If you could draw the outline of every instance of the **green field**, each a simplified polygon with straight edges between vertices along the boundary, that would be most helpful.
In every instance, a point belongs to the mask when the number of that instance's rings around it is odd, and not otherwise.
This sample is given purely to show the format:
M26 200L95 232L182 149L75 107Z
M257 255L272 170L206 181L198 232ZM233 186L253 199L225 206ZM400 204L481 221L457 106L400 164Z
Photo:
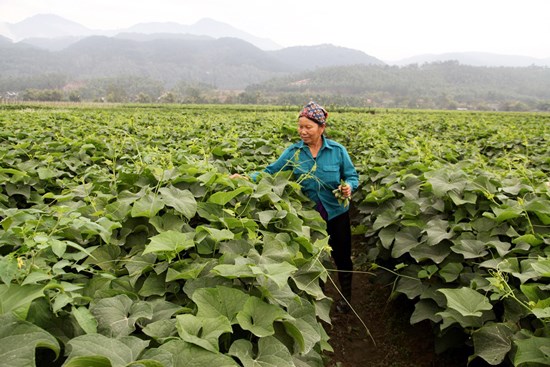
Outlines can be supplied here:
M297 138L296 123L299 106L91 106L3 105L0 114L0 357L11 366L257 366L324 366L324 352L332 348L321 323L330 323L331 301L318 284L330 275L323 265L330 255L324 223L289 174L264 175L256 182L229 178L230 173L260 171ZM479 358L492 365L508 361L515 366L545 365L550 359L550 114L379 110L330 108L328 135L346 146L360 174L360 186L352 201L354 233L363 240L364 250L355 258L356 269L392 273L394 293L406 295L416 306L410 322L430 321L441 345L473 345L471 358Z

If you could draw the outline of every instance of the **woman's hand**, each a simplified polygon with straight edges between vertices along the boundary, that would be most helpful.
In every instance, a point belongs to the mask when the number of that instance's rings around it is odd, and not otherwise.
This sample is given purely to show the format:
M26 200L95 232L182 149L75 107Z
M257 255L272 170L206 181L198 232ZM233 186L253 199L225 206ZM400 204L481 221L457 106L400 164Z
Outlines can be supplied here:
M351 197L352 191L351 186L345 183L338 186L338 190L341 192L345 199Z

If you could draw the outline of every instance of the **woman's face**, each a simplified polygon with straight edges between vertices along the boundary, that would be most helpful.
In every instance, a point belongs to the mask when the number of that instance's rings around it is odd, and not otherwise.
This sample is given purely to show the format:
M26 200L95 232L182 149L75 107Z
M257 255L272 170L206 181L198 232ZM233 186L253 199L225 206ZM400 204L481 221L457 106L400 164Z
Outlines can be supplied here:
M301 116L298 121L298 130L300 137L304 143L309 145L317 143L320 139L325 129L325 125L320 125L312 121L306 117Z

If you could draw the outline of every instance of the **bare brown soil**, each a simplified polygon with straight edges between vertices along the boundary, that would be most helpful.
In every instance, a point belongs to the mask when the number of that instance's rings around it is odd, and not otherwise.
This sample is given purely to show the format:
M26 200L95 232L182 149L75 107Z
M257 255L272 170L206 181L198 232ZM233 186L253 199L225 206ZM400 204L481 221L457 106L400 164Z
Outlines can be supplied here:
M336 311L334 305L331 314L332 324L325 327L330 337L329 342L335 352L326 353L326 367L458 367L467 366L467 353L462 350L451 350L441 354L435 352L434 334L431 326L428 322L411 325L409 319L414 309L412 302L403 296L390 300L391 288L391 281L385 280L367 273L355 273L353 280L353 292L351 304L356 313L340 314ZM336 300L340 298L334 287L328 284L326 291L330 297ZM372 337L368 335L367 328Z

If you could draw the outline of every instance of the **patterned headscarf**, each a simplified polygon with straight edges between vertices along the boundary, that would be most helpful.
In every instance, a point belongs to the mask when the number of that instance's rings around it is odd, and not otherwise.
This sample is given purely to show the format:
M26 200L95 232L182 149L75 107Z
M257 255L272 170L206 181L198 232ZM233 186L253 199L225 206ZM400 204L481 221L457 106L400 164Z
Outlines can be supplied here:
M299 117L306 117L320 125L326 124L326 119L329 113L321 106L315 102L311 101L306 105L304 106L299 115Z

